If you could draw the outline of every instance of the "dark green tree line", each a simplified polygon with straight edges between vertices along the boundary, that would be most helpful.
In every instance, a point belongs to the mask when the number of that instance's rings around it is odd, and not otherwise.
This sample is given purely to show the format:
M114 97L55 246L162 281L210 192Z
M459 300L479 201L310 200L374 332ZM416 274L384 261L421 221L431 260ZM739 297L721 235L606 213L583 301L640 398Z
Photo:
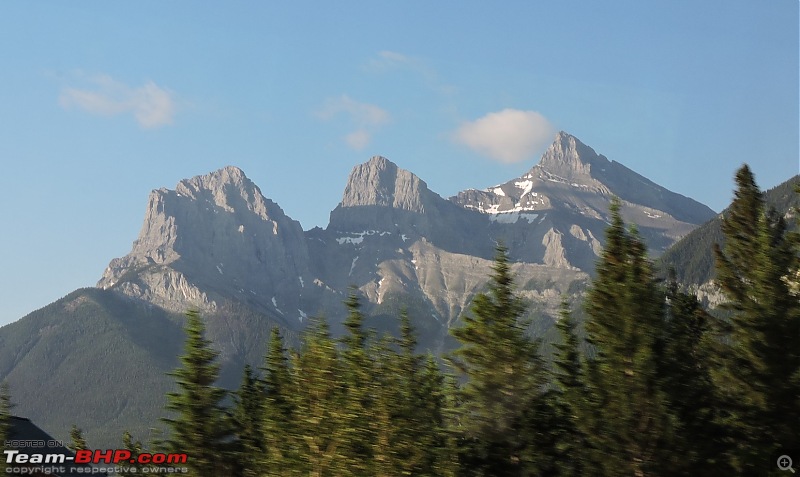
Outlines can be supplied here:
M420 353L409 316L401 313L399 337L379 336L368 328L355 290L348 296L344 335L335 339L323 317L306 329L301 347L288 351L278 330L272 330L261 374L247 366L230 406L223 406L225 392L214 385L219 369L197 313L188 316L186 351L176 372L178 391L169 395L170 435L166 449L189 454L194 475L271 476L586 476L756 475L764 471L768 455L779 447L796 447L800 414L800 318L797 240L782 219L766 209L748 168L737 172L736 199L724 219L725 246L717 248L717 281L728 300L723 313L710 312L672 279L659 281L638 231L623 222L620 201L614 201L604 248L583 304L588 319L579 324L565 303L557 324L562 340L553 346L553 367L545 366L540 342L530 336L526 304L516 290L506 250L498 248L486 293L477 294L468 313L451 332L460 345L444 363Z

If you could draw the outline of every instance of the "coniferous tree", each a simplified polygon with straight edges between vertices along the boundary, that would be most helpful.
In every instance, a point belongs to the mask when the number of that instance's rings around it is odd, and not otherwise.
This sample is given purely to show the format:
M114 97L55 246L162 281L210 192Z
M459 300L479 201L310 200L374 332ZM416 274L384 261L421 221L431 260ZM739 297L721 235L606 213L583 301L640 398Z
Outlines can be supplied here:
M432 354L428 354L424 362L424 367L421 371L421 381L415 397L419 405L417 421L418 437L419 445L423 450L423 460L416 475L426 475L447 477L456 475L457 470L455 466L456 452L455 444L450 436L448 416L448 401L446 377L442 372L436 359Z
M412 458L408 451L406 438L411 431L411 427L405 418L403 410L406 404L406 396L403 380L398 372L398 354L393 347L393 340L385 336L371 345L371 353L374 358L374 377L375 392L372 408L371 424L374 435L371 453L373 461L371 475L380 476L402 475L406 463Z
M10 438L11 426L11 418L12 416L11 411L13 407L10 394L10 388L8 383L4 381L5 382L0 383L0 443L3 443Z
M534 463L530 461L529 419L531 410L535 408L544 383L543 366L538 353L538 343L525 333L529 323L521 318L526 308L521 298L515 294L506 250L501 245L497 251L488 293L478 294L474 300L470 315L463 317L464 325L450 332L462 344L453 354L451 361L455 368L467 379L460 391L459 419L463 435L460 452L460 463L464 475L487 476L522 475L534 468Z
M583 430L587 427L582 423L587 417L587 395L585 369L580 350L580 340L576 332L577 324L570 311L568 302L566 300L561 303L560 318L556 325L562 341L554 345L556 349L554 357L553 381L554 387L550 394L555 423L554 429L557 433L556 454L560 475L591 475L591 469L587 450L589 445L588 439Z
M298 460L285 469L268 469L279 475L303 475L311 477L334 477L347 474L346 459L348 455L345 451L347 437L351 434L344 426L352 418L346 415L346 391L342 383L343 379L336 343L331 336L328 325L324 319L319 319L304 335L304 344L300 352L294 356L291 366L293 387L291 395L296 415L294 431L291 438L298 448Z
M122 436L123 448L131 452L131 453L134 458L141 454L143 450L143 444L138 440L134 440L133 436L129 431L125 431Z
M731 461L738 472L751 473L760 471L766 457L777 447L789 448L800 446L798 430L800 426L800 347L796 344L800 332L800 303L797 295L792 293L791 284L798 271L797 244L795 236L787 231L785 221L766 206L750 169L746 164L737 171L735 198L723 219L724 247L715 246L717 280L727 299L725 307L730 313L729 320L719 320L716 324L722 335L715 354L716 366L712 376L722 402L723 415L720 420L728 433Z
M88 445L83 435L83 430L76 425L74 423L70 431L71 444L67 447L74 452L76 452L79 450L88 450Z
M464 447L464 434L462 429L463 405L463 396L461 392L457 376L448 372L444 377L444 405L442 410L444 423L443 429L445 434L445 444L441 463L442 469L441 476L455 476L468 475L468 472L462 471L461 456Z
M667 397L669 409L676 420L673 448L676 457L673 475L732 475L732 470L724 463L721 430L716 421L718 417L718 404L715 398L715 391L711 378L711 317L694 296L679 290L674 277L674 273L670 272L666 288L667 308L667 320L659 362L659 374L662 388Z
M264 397L261 420L264 452L262 462L262 475L286 475L287 470L292 468L296 455L297 444L294 425L295 413L292 397L293 384L288 362L287 352L279 329L275 326L271 332L264 368Z
M430 356L426 359L416 352L417 341L416 335L407 313L403 311L400 318L400 337L396 341L396 353L392 347L380 346L377 354L377 415L386 417L376 429L381 448L375 451L376 475L447 475L447 438L444 410L445 405L444 378L434 358Z
M117 475L140 475L142 469L146 466L136 463L136 462L143 451L143 445L140 440L135 440L129 431L126 430L122 436L122 448L130 452L131 454L131 459L135 463L128 463L123 467L127 468Z
M391 424L394 428L392 443L397 468L401 474L423 474L422 468L426 453L430 450L422 444L424 430L421 426L421 400L434 397L430 395L420 399L421 373L422 358L416 352L417 340L407 312L403 310L400 317L400 337L397 341L399 352L389 354L390 358L384 368L386 377L381 384L382 393L392 406L392 415ZM432 421L428 425L435 425Z
M416 337L405 309L400 315L400 339L384 338L378 342L373 353L375 357L376 415L381 418L375 426L376 442L374 453L376 468L376 475L410 475L419 474L427 450L421 446L420 410L417 395L419 391L421 366L421 357L416 354Z
M231 434L222 401L226 395L226 391L214 385L219 375L219 366L215 361L218 353L211 348L211 344L205 337L205 327L198 312L189 310L186 314L187 319L185 330L187 336L183 355L179 358L183 366L170 373L176 380L178 390L167 394L168 402L166 408L174 413L172 417L162 419L169 427L171 432L164 444L167 451L187 454L188 459L187 466L192 476L218 476L222 471L225 450Z
M587 370L587 382L589 394L588 413L584 413L583 432L589 439L593 471L607 476L652 475L669 474L669 468L662 467L669 453L672 422L664 396L658 384L656 347L663 332L663 297L659 292L644 246L635 230L627 230L620 214L620 202L616 199L611 206L612 221L606 232L605 247L596 268L596 275L586 300L586 308L589 318L586 325L587 341L593 346L595 355Z
M242 382L236 393L234 406L231 413L231 418L235 440L230 461L234 464L233 474L245 477L254 477L259 475L264 452L262 422L262 405L264 397L263 384L253 371L248 363L244 368Z
M369 475L372 471L371 466L373 462L373 445L376 435L375 423L372 418L374 408L376 391L374 360L370 352L369 334L364 328L364 316L360 309L360 303L355 290L352 289L345 303L348 310L348 315L343 323L346 330L345 335L340 340L343 346L341 354L345 392L344 414L345 422L342 430L344 434L342 451L345 457L348 475Z

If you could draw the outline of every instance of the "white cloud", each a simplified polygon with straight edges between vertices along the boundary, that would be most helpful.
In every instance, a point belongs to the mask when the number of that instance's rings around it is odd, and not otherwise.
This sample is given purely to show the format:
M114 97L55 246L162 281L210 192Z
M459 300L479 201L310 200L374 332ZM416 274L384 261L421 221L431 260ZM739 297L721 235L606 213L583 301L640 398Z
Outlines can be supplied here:
M544 116L537 112L512 109L505 109L501 111L490 113L474 121L464 123L454 134L455 141L465 145L477 152L490 158L505 163L514 163L528 159L549 143L556 132L554 127Z
M104 116L113 116L123 114L132 114L139 125L144 128L157 128L165 125L172 124L176 109L176 105L172 93L149 81L143 85L135 88L118 81L106 75L85 78L91 88L63 88L59 97L59 104L66 109L77 108L93 114Z
M370 133L365 130L361 129L348 134L345 137L345 142L352 148L356 150L363 150L368 144L371 138Z
M356 101L345 94L337 98L330 98L324 103L322 108L315 113L320 119L328 121L341 114L345 114L355 129L344 137L344 141L352 148L358 150L364 149L370 141L373 133L381 126L390 121L390 114L385 110L375 105Z

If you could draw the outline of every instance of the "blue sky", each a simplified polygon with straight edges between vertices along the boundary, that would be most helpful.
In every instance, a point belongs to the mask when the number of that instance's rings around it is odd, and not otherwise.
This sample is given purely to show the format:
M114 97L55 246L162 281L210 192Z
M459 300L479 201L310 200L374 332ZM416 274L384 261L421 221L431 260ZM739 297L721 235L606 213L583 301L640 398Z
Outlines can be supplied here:
M0 288L3 295L0 324L12 321L80 287L93 286L110 260L127 253L140 228L149 191L231 164L239 167L305 229L327 225L328 214L338 203L351 167L379 153L418 175L444 198L466 188L488 186L519 176L533 165L559 129L570 132L597 151L668 188L721 210L731 199L733 173L744 161L752 165L762 189L771 187L798 173L798 1L607 1L210 2L177 0L128 2L3 2L0 6L0 152L3 191Z

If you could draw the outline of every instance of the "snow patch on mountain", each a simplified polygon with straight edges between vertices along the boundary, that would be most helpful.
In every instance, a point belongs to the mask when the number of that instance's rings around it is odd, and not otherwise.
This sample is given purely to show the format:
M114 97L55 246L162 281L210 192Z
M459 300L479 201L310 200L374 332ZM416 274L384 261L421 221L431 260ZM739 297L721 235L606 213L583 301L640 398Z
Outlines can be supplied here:
M521 197L532 192L533 182L529 180L523 181L515 181L514 184L516 187L523 190L522 194L519 196ZM531 195L535 196L537 195L535 192Z
M341 245L346 243L355 244L361 244L366 236L382 236L391 234L391 232L385 231L370 230L366 230L361 232L348 234L352 236L348 236L336 238L337 243Z
M517 223L521 219L526 221L529 223L533 223L539 216L539 214L533 213L527 213L519 211L513 211L511 212L496 213L490 216L490 221L496 223L502 223L506 224Z

